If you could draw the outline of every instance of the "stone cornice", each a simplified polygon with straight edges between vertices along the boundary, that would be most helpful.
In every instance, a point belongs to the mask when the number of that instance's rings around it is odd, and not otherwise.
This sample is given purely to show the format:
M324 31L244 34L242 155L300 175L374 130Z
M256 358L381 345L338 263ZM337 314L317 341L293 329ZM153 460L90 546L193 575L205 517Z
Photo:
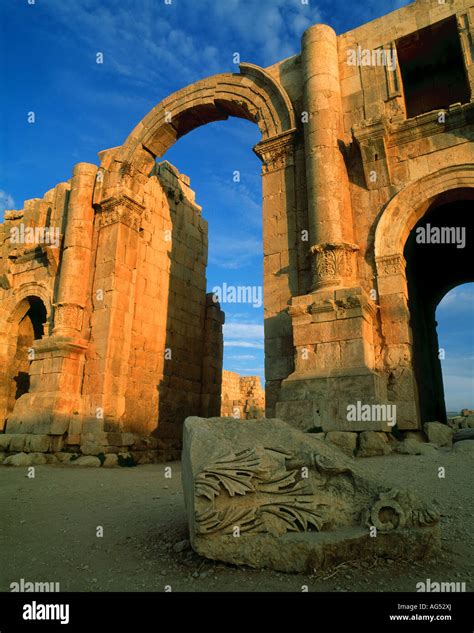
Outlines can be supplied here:
M99 226L101 227L120 222L137 231L139 230L141 222L141 218L145 207L132 198L125 194L122 194L105 199L101 202L96 213L99 219Z
M283 169L294 164L295 134L297 129L293 129L279 135L259 143L252 149L262 161L262 174L264 174Z

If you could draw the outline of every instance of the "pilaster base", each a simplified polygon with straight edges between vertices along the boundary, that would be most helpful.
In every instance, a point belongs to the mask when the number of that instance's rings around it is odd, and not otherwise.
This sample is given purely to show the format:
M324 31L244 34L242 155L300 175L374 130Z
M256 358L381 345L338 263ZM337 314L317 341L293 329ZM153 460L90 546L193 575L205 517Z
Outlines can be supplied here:
M78 416L81 412L80 388L82 380L85 354L87 343L79 338L53 336L34 342L34 356L30 368L30 391L18 399L6 425L6 433L38 434L61 435L67 431L72 418Z
M356 369L339 370L331 375L324 376L307 374L294 374L282 382L281 398L276 407L276 417L282 419L298 429L305 431L318 427L325 431L337 430L342 431L390 431L391 427L384 420L350 420L350 406L357 408L357 402L361 403L359 408L363 405L371 405L394 404L388 402L385 377L369 370L362 368Z

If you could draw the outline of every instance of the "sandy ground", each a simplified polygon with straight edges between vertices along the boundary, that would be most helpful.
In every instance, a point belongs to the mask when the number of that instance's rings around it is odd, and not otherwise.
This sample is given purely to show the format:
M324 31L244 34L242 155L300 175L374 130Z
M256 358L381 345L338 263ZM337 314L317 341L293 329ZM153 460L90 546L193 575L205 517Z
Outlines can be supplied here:
M309 591L416 591L416 583L420 581L466 582L466 591L474 589L474 567L473 516L474 450L462 452L442 450L428 456L395 455L357 460L367 473L395 486L413 486L424 496L437 499L443 510L443 549L434 560L418 563L387 560L361 564L355 562L343 565L332 571L313 575L286 574L231 566L202 559L190 550L176 552L172 547L187 537L179 463L140 466L132 468L101 469L64 466L36 466L36 478L28 479L25 468L0 467L0 591L9 591L10 583L18 580L60 582L60 591L163 591L167 584L175 591L301 591L302 585L308 585ZM440 465L446 468L446 479L440 479L437 472ZM165 478L165 466L172 466L172 479ZM103 538L96 536L98 526L103 526Z

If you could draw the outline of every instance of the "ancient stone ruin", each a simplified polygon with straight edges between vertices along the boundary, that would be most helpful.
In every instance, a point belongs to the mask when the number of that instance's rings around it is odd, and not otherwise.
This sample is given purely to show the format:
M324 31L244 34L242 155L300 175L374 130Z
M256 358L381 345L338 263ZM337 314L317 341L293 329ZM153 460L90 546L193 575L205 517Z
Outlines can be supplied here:
M65 449L90 454L159 450L179 456L183 422L187 416L215 417L221 410L222 334L223 312L206 291L207 225L187 178L166 162L157 162L171 145L200 125L234 116L254 121L263 136L254 149L262 161L266 396L266 417L278 417L300 431L371 433L421 431L424 423L446 420L434 311L447 290L474 277L469 257L473 236L474 11L470 0L444 2L421 0L339 36L328 25L316 24L304 32L300 53L266 68L242 62L238 72L209 76L157 103L120 146L99 152L99 164L77 163L70 179L8 214L0 228L0 416L4 451L61 452ZM467 226L465 245L435 241L443 227L454 231ZM422 244L414 238L418 228L429 238ZM281 457L271 468L284 468Z
M222 375L221 402L221 416L226 417L230 416L235 418L244 419L256 419L264 417L265 413L265 394L258 376L242 376L235 372L223 370Z

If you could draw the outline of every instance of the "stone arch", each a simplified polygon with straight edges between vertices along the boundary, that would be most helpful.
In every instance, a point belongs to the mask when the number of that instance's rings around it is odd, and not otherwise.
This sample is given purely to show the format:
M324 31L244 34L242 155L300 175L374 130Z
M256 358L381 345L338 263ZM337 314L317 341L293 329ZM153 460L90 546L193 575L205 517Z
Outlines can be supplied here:
M116 253L127 251L127 243L137 243L148 214L146 187L154 170L156 158L163 155L171 145L192 130L205 124L235 116L256 122L263 138L253 149L262 161L262 212L265 219L263 232L266 376L268 412L273 414L282 380L292 373L294 366L291 323L287 308L292 297L298 294L299 275L296 237L301 219L297 214L295 163L296 119L291 101L282 86L265 69L249 64L240 64L240 74L220 74L197 82L169 96L152 109L130 134L121 147L104 151L101 155L100 176L94 189L93 203L96 213L95 226L98 236L97 261L106 261L106 242L114 245ZM121 419L125 410L124 388L127 383L127 363L123 361L124 349L131 349L131 331L126 331L121 341L120 349L107 341L103 350L104 368L99 370L97 363L90 383L105 403L101 406L115 419ZM91 319L91 333L107 331L113 319L122 317L117 313L93 308ZM97 269L93 284L115 288L113 277L120 275L120 263L115 261L114 267L107 272L107 279L100 278ZM108 364L121 369L112 376L117 385L108 391L100 387L103 376L109 375ZM123 302L133 294L134 280L122 280ZM115 233L116 223L123 227Z
M6 419L13 409L13 405L16 400L29 390L29 364L28 349L32 346L34 341L46 335L51 317L51 302L46 288L34 283L29 283L21 286L15 293L7 304L7 314L0 343L1 355L0 362L5 369L0 380L0 429L4 424ZM30 313L30 319L26 318Z
M6 305L6 311L8 315L6 319L6 323L14 323L25 307L25 301L30 297L36 297L42 300L46 310L47 320L46 324L49 326L52 318L52 310L51 293L46 287L41 284L32 282L23 284L17 289L15 289L14 293Z
M411 232L427 213L455 201L474 199L474 164L451 165L410 184L392 198L383 212L375 231L375 260L380 311L381 331L384 343L384 363L388 378L388 384L392 397L403 410L402 416L407 422L406 429L412 419L414 429L428 416L425 402L437 401L436 412L431 414L443 419L444 397L442 404L440 394L425 396L423 384L421 366L416 359L420 354L420 344L425 350L429 340L431 346L435 344L434 316L428 328L421 320L423 312L418 310L418 299L412 304L413 296L409 289L407 262L404 253ZM428 333L420 342L418 334L414 340L414 320L418 329L421 323ZM436 363L433 359L430 361L435 382L440 383L441 369L435 367ZM440 299L449 286L439 280L438 294Z
M286 92L281 85L274 80L267 71L253 64L241 63L240 74L225 73L209 77L194 83L174 93L157 104L138 124L132 131L122 146L115 151L112 159L107 153L102 161L101 168L109 172L104 179L104 192L114 188L122 181L126 184L129 176L136 178L141 174L147 176L153 167L156 157L162 156L173 143L192 130L208 123L227 119L230 115L256 122L262 134L262 142L277 138L288 132L294 133L296 126L296 119L292 104Z
M388 204L383 212L376 229L375 238L375 253L376 261L382 258L402 255L405 242L412 229L438 196L447 192L465 188L474 188L474 164L462 164L448 167L412 183L395 195Z

